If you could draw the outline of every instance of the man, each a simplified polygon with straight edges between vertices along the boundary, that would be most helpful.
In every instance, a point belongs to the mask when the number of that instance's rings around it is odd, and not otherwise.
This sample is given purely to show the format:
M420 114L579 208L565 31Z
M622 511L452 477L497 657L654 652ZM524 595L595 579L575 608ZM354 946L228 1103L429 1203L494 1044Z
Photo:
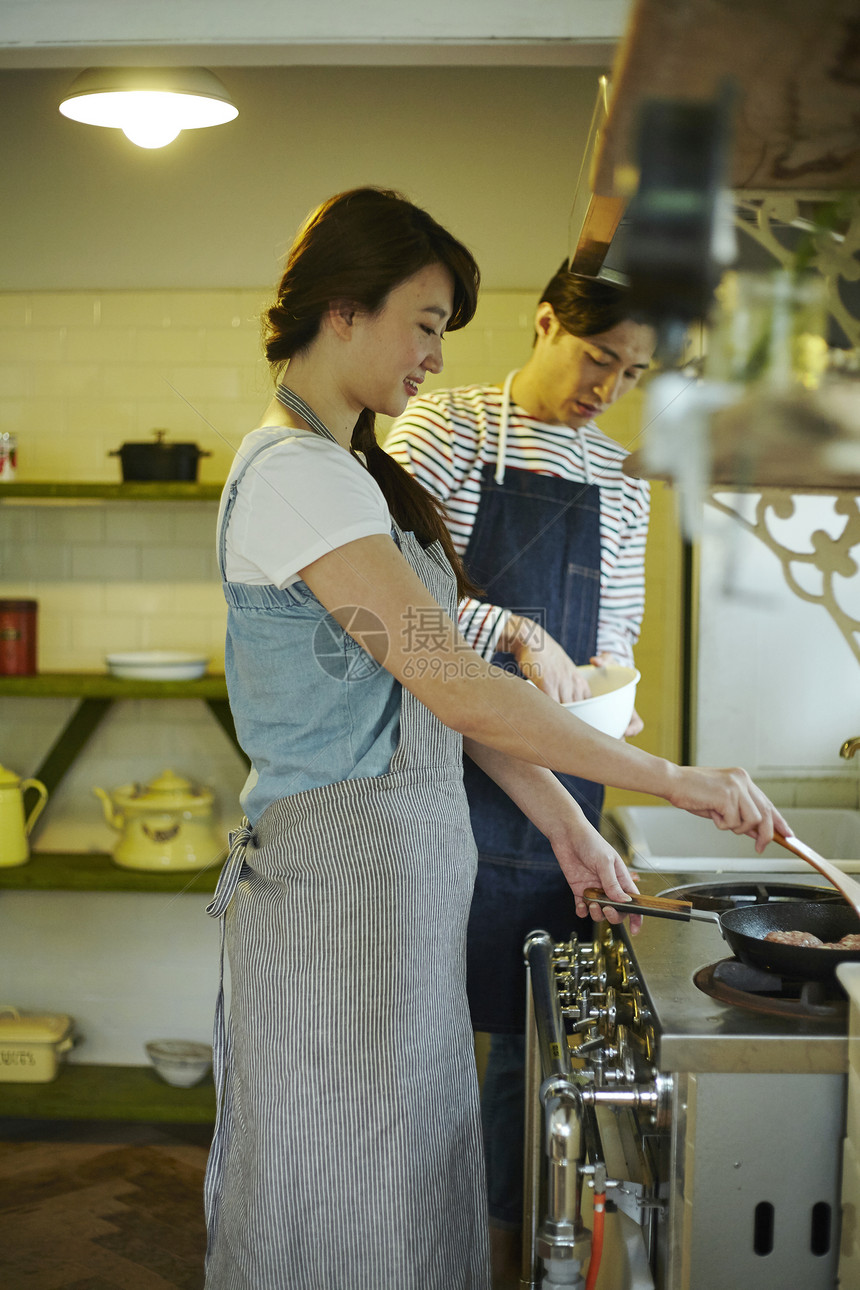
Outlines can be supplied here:
M547 285L536 308L534 349L523 368L510 374L503 386L471 386L414 399L392 428L386 450L446 505L450 533L472 579L486 590L487 601L466 600L460 606L460 628L474 648L501 666L514 667L561 703L588 697L588 686L577 668L592 660L631 663L644 609L644 556L649 510L648 484L622 476L623 449L598 430L593 419L635 386L650 364L656 343L655 331L631 315L625 291L611 283L570 275L565 262ZM524 995L523 940L537 926L560 939L585 926L575 916L573 900L547 841L496 785L467 760L464 774L479 855L478 873L469 924L468 990L474 1028L492 1033L482 1104L497 1285L514 1284L522 1206L522 1140ZM604 788L588 781L559 776L594 825L599 821ZM635 712L627 734L638 734L643 724Z

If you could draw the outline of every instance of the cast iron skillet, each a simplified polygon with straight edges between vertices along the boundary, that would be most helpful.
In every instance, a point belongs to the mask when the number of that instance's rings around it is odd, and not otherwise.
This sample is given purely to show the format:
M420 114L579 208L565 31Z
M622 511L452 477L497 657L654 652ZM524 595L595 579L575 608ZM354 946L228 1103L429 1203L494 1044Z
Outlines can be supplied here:
M849 933L860 933L860 921L854 909L846 903L826 901L781 901L735 908L720 913L695 909L689 902L661 897L636 896L630 904L612 900L600 889L587 889L584 894L585 899L623 912L716 923L722 936L734 954L744 963L791 978L824 980L832 976L838 963L860 961L860 950L839 950L787 945L767 941L763 938L771 931L799 930L812 932L823 941L837 941Z

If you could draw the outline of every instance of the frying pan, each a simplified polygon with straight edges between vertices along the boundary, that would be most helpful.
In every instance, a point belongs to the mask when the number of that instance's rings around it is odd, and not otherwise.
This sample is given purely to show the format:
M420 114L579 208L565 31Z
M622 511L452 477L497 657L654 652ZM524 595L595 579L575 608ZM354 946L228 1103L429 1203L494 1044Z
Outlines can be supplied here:
M824 980L832 976L837 965L844 962L860 962L860 950L836 950L780 944L763 940L769 931L790 930L810 931L824 941L837 941L846 934L860 932L860 920L851 906L827 901L781 901L735 908L720 913L695 909L690 902L661 897L635 896L631 902L613 901L600 889L587 889L584 894L586 900L627 913L637 913L687 921L693 920L715 923L732 952L744 963L791 978Z

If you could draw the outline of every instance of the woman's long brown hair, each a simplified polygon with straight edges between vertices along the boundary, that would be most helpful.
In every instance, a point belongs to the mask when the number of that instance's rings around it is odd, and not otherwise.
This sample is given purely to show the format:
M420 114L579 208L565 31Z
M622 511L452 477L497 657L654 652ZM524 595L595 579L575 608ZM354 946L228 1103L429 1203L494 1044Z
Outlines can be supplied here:
M430 264L441 264L450 272L454 286L453 311L445 330L454 331L466 325L474 315L481 276L472 254L426 212L393 191L368 187L340 193L321 205L303 224L289 253L275 303L264 316L265 357L279 374L290 358L304 350L318 334L323 319L335 301L346 300L371 313L378 311L394 288ZM456 574L459 597L480 594L467 575L446 527L444 507L381 447L376 439L374 411L363 409L351 437L351 451L363 453L368 468L382 490L392 516L402 529L413 531L423 546L439 540Z

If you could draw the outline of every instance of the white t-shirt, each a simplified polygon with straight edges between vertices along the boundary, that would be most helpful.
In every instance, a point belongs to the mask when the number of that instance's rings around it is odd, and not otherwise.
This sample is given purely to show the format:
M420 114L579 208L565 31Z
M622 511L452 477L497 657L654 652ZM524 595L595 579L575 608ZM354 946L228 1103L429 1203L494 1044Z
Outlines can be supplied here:
M298 580L298 571L328 552L358 538L391 532L391 518L382 492L370 473L345 449L318 434L295 431L285 427L265 427L252 432L243 440L226 482L221 505L223 510L232 484L245 462L268 439L271 445L253 458L241 481L226 533L226 574L228 581L283 588Z

